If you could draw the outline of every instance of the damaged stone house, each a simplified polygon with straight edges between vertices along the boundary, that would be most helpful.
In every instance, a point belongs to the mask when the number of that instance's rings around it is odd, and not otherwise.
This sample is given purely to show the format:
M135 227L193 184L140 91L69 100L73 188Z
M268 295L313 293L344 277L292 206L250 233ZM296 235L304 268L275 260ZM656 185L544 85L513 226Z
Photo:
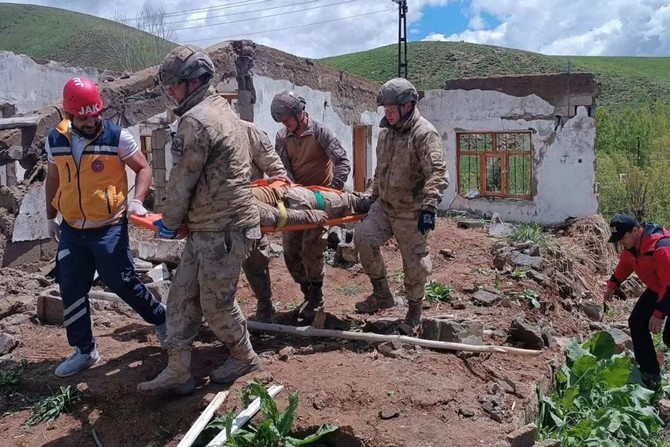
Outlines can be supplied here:
M505 220L546 223L560 222L569 217L584 217L597 212L598 202L595 187L595 131L594 106L599 87L590 73L466 79L447 82L444 88L422 92L419 106L424 116L434 124L443 137L451 180L441 207L489 214L497 211ZM45 163L42 152L45 135L61 120L60 95L64 82L75 74L85 75L100 83L105 105L104 117L130 129L146 154L151 154L158 199L169 175L170 165L167 110L172 106L156 82L156 66L120 78L91 69L64 67L58 64L37 62L23 56L0 52L0 99L0 184L0 244L1 266L24 264L52 257L55 247L46 239L43 184ZM362 191L373 176L376 159L374 151L383 110L376 107L375 99L379 84L249 41L228 41L208 49L221 77L216 89L224 94L243 119L255 122L273 138L280 126L270 116L270 103L275 93L289 88L305 98L309 115L327 124L340 138L354 166L347 187Z

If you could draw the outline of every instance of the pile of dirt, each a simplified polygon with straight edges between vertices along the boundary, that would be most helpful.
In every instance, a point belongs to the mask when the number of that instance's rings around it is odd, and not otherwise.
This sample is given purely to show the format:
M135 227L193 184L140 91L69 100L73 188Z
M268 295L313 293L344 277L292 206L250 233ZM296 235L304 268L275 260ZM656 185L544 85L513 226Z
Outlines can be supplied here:
M563 357L554 337L586 334L589 328L583 317L555 304L565 300L557 291L551 259L541 252L545 266L534 275L516 276L515 269L495 270L493 245L509 243L489 237L485 228L460 229L453 218L439 218L436 230L429 235L433 268L432 280L450 286L451 299L426 301L425 319L454 320L471 324L484 344L526 348L546 346L538 357L433 350L390 343L382 344L253 332L252 343L263 359L264 370L244 378L282 384L301 398L294 429L302 433L326 422L342 426L343 446L488 446L505 445L507 435L535 418L538 385L547 391L552 381L552 366ZM62 326L43 326L33 319L25 318L12 331L19 344L4 361L29 360L18 387L4 392L0 412L9 412L0 421L0 436L14 446L64 446L92 444L91 429L95 430L104 445L143 446L152 445L175 446L199 414L207 395L226 388L208 383L207 375L224 361L228 353L204 324L195 342L192 369L198 386L195 395L177 398L147 398L136 395L135 384L154 377L166 365L167 356L160 349L152 328L126 307L94 305L94 331L103 360L95 367L69 379L54 378L53 368L71 353ZM328 316L325 327L360 331L370 327L395 329L407 310L403 305L372 315L356 314L353 305L371 292L371 285L359 264L346 266L326 265L324 291ZM63 386L85 384L83 402L49 426L24 427L29 404ZM288 314L303 301L299 286L293 282L280 255L271 259L273 299L280 313ZM43 286L35 275L2 269L0 290L14 297L17 291L35 298ZM397 244L392 241L382 247L392 291L401 298L403 287L402 262ZM585 252L563 251L573 265L571 274L591 279L600 275ZM254 315L257 301L242 274L237 296L245 315ZM241 407L238 391L246 384L242 380L230 386L231 394L220 412ZM148 239L154 234L131 226L132 238ZM281 248L281 235L269 235L271 245ZM567 233L558 236L561 247L574 237ZM281 409L287 404L288 393L277 398ZM530 257L535 257L535 247L526 247ZM28 317L35 309L24 309ZM536 308L531 297L541 304Z

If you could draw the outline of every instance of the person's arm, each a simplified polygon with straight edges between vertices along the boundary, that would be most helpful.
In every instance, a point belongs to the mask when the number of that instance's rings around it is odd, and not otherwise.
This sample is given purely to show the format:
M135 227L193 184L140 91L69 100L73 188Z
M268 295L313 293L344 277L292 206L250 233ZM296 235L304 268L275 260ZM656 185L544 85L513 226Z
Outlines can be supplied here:
M208 132L201 123L190 117L184 117L180 121L177 133L173 139L172 151L180 157L180 161L172 168L167 186L167 192L165 201L163 205L162 221L166 228L173 230L178 228L186 219L191 198L196 185L201 175L211 150L211 143Z
M343 189L347 180L351 170L351 166L345 150L342 146L340 141L330 129L325 126L320 124L315 128L315 138L333 164L333 178L331 187L339 190Z
M614 272L611 276L607 283L607 288L609 289L616 290L633 272L633 267L625 253L622 253Z
M276 136L275 145L275 149L279 156L284 168L286 172L286 176L293 182L295 182L295 177L292 168L291 163L285 143L285 137L286 131L284 130L278 132Z
M249 132L251 147L252 160L261 170L265 174L269 177L287 177L287 173L283 163L279 155L272 145L266 133L260 129L254 126L249 126Z
M58 211L52 204L59 186L59 178L57 166L52 162L48 162L46 182L45 183L46 209L46 218L50 220L57 219Z
M653 259L657 276L661 286L658 292L658 296L654 311L654 315L658 318L665 318L670 312L670 239L662 239L657 244L654 252Z
M421 141L417 142L421 167L426 179L424 186L421 209L435 213L439 204L442 200L443 192L447 187L449 183L449 178L446 163L444 157L444 150L442 140L439 134L435 131L429 131L422 137Z
M138 151L124 162L136 173L135 181L134 199L143 202L148 194L152 179L152 170L147 160L142 152Z

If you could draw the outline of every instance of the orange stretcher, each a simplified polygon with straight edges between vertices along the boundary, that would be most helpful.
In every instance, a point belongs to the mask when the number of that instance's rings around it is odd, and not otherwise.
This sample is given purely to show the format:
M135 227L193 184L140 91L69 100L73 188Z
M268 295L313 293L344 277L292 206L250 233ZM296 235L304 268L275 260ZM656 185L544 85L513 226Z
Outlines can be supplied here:
M272 226L262 226L261 230L263 234L272 233L276 231L297 231L314 229L326 226L332 226L341 225L358 221L362 219L367 214L356 214L343 217L328 219L325 224L318 224L314 223L304 224L287 225L279 230ZM129 215L129 220L134 224L158 232L158 228L152 223L162 218L161 213L151 213L144 216ZM183 225L178 228L178 234L177 239L183 239L188 233L188 229Z

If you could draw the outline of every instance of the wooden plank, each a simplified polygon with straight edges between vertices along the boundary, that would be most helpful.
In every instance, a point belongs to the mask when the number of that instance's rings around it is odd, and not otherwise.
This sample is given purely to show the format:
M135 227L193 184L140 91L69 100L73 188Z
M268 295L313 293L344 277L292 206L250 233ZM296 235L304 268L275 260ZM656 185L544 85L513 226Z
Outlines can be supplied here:
M198 418L194 424L189 430L176 447L191 447L201 432L203 430L214 414L223 403L229 393L227 390L223 392L219 392L212 401Z
M32 115L30 116L18 117L4 118L0 118L0 130L13 129L24 127L31 127L36 126L39 120L39 115Z
M256 414L260 409L261 403L260 398L256 398L247 408L237 415L233 422L231 430L231 435L238 430ZM221 446L227 442L228 438L225 427L217 436L208 443L206 447L216 447ZM268 393L271 397L275 397L280 391L284 389L284 385L274 385L268 388Z

